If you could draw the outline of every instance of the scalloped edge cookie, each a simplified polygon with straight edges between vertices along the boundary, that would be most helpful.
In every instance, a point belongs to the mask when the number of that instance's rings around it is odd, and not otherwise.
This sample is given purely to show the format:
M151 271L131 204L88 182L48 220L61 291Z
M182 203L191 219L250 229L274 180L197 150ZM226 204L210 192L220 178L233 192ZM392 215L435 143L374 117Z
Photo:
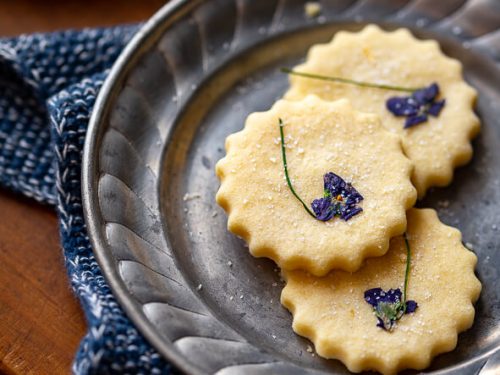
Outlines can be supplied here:
M215 200L228 214L228 229L245 240L253 256L272 258L282 269L304 269L320 277L332 269L357 270L366 257L381 256L387 252L390 238L402 234L406 228L406 212L416 201L416 192L410 181L412 166L402 151L399 137L385 130L377 116L354 111L348 101L324 101L312 95L301 101L278 101L268 112L254 113L248 116L244 130L226 137L227 155L216 164L216 173L222 182ZM323 196L323 175L332 171L351 183L365 198L360 204L364 211L347 221L337 218L324 222L311 218L291 192L285 181L280 147L279 118L284 122L288 167L295 189L309 205L315 198Z
M428 122L403 130L404 118L395 116L386 109L385 101L391 97L405 95L397 92L322 81L295 76L290 76L290 88L284 97L289 100L299 100L310 94L314 94L326 100L345 98L351 101L355 109L380 115L384 126L402 136L403 150L415 166L411 180L417 189L418 197L422 198L431 186L446 186L452 181L454 168L466 164L472 157L472 147L470 142L480 131L480 123L473 110L477 95L477 91L464 81L460 62L444 55L435 40L418 40L406 29L387 32L374 25L369 25L357 33L342 31L335 34L331 42L312 46L308 53L306 62L295 67L297 71L342 77L363 81L410 87L424 87L434 82L439 83L442 98L446 98L446 104L438 117L429 117Z
M369 259L359 271L353 274L335 270L326 277L318 278L301 271L282 271L287 282L281 296L281 302L293 314L293 328L296 333L313 341L317 352L321 357L338 359L344 363L350 371L376 370L385 374L392 374L407 368L420 369L427 367L436 355L453 350L456 346L458 333L467 329L472 325L475 313L473 304L479 297L481 285L473 272L478 258L462 245L460 231L440 222L436 212L431 209L410 209L408 213L408 237L412 253L412 261L407 298L416 301L419 306L414 313L405 315L398 321L395 329L391 333L376 326L377 321L370 306L364 299L364 291L378 286L385 290L392 288L402 288L406 263L406 250L402 236L393 239L388 253L384 257Z

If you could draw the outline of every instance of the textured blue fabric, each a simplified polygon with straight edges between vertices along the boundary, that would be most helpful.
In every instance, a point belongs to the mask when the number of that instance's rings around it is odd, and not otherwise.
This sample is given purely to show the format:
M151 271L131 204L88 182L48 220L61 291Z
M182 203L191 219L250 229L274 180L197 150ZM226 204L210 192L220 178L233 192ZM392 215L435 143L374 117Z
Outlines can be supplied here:
M121 27L29 35L0 40L0 183L12 189L37 200L54 206L59 213L61 238L69 277L74 291L80 299L88 322L89 330L82 342L75 358L73 372L79 374L129 373L134 374L168 374L173 370L144 339L125 315L113 296L94 257L83 218L81 195L81 164L82 150L90 114L99 90L110 67L138 26Z

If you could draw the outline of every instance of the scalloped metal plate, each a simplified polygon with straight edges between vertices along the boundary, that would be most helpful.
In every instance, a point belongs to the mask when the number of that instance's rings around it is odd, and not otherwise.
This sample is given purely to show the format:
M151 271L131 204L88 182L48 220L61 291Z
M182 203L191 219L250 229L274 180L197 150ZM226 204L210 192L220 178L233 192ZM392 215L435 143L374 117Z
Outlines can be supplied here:
M472 163L456 172L454 182L449 188L432 191L421 205L437 208L442 220L460 229L466 242L472 242L479 259L477 272L484 284L474 327L460 336L457 350L436 358L427 372L439 374L500 373L500 304L498 271L500 264L498 238L500 199L500 69L500 2L493 0L452 0L439 2L432 0L341 0L321 1L323 13L313 20L304 14L304 0L213 0L208 1L171 1L143 27L116 63L100 94L91 122L84 151L83 194L87 225L97 258L116 296L131 319L163 356L187 373L248 374L300 374L349 373L339 361L324 360L307 352L308 342L292 333L290 314L279 305L281 283L273 262L250 257L242 242L226 231L226 216L213 201L219 183L214 174L214 163L222 156L225 136L243 127L244 118L251 112L268 109L286 90L287 77L277 72L277 66L293 65L302 60L309 45L329 40L337 30L357 30L369 21L388 28L408 26L420 37L437 39L447 54L462 61L467 80L479 90L478 112L484 124L482 133L475 142L475 156Z

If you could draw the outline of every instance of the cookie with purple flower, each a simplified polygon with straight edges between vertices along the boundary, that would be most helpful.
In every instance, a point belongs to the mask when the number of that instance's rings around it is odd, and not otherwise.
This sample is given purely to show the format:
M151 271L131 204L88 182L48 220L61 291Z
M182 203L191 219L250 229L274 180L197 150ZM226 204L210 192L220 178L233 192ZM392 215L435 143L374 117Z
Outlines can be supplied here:
M293 315L293 328L296 333L313 341L317 354L323 357L341 360L351 372L374 370L386 374L393 374L405 369L425 369L436 355L453 350L457 343L457 334L471 327L474 317L474 303L479 297L481 285L473 272L478 258L462 245L460 232L440 222L435 210L413 208L408 211L408 221L407 234L391 240L390 250L383 257L368 259L357 272L332 271L328 276L319 278L302 271L282 271L287 283L281 295L281 302Z
M215 199L228 212L228 229L246 241L252 256L272 258L281 268L306 270L316 275L324 275L333 269L357 270L366 258L380 256L388 251L390 238L403 233L406 227L406 212L416 201L416 192L410 181L412 166L403 153L399 137L387 131L381 124L377 116L354 111L346 100L334 102L324 101L314 96L310 96L301 101L280 100L268 111L249 115L243 130L228 137L226 141L227 155L217 163L216 172L222 183Z
M387 32L374 25L369 25L359 32L338 32L330 43L316 45L311 48L305 62L292 70L284 69L290 76L291 87L284 97L289 100L300 100L307 95L314 94L326 100L349 99L356 110L378 114L384 126L402 137L403 150L415 166L412 176L412 181L417 190L420 199L431 186L445 186L451 182L454 168L468 162L472 155L471 139L479 132L480 124L473 110L477 94L475 89L464 81L461 63L444 55L436 41L416 39L408 30L403 29Z

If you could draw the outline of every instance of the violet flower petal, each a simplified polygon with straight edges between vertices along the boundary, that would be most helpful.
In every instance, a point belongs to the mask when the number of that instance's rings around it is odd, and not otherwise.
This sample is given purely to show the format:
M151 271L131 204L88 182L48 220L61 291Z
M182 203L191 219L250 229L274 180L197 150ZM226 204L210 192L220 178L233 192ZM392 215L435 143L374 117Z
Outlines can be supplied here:
M359 213L362 212L362 208L361 207L351 206L353 207L344 206L341 210L341 218L346 221L347 221Z
M376 307L377 306L380 299L380 296L383 291L381 288L371 288L373 289L366 290L364 293L364 298L366 302L367 302L374 307Z
M404 128L406 129L414 126L427 121L428 117L426 114L420 114L422 115L418 115L407 117L407 119L405 121Z
M406 309L405 313L408 314L415 312L418 306L417 302L416 302L412 300L408 300L407 302L406 300Z
M346 184L344 180L339 176L332 172L331 172L324 174L324 190L325 190L329 191L332 197L334 197L340 194L341 194L342 190L344 190Z
M360 201L364 199L362 195L349 183L347 183L345 187L345 195L347 203L347 204L351 204L351 202L355 203L359 203Z
M439 87L436 83L432 83L431 85L422 89L415 91L412 95L416 102L420 104L420 105L424 105L434 101L439 94Z
M377 324L376 326L381 328L385 330L387 330L386 326L385 325L383 320L379 317L377 317Z
M444 99L435 102L428 108L427 113L435 117L437 117L438 116L445 105L445 99Z
M332 206L331 198L320 198L314 200L311 205L312 209L318 220L323 221L327 221L331 219L335 214L335 208L333 204Z
M389 289L385 294L384 302L391 303L396 303L400 302L402 297L402 293L400 289L398 288L396 289Z
M387 109L391 112L396 116L406 116L417 115L419 107L419 103L417 103L409 97L392 97L387 100L386 105Z

